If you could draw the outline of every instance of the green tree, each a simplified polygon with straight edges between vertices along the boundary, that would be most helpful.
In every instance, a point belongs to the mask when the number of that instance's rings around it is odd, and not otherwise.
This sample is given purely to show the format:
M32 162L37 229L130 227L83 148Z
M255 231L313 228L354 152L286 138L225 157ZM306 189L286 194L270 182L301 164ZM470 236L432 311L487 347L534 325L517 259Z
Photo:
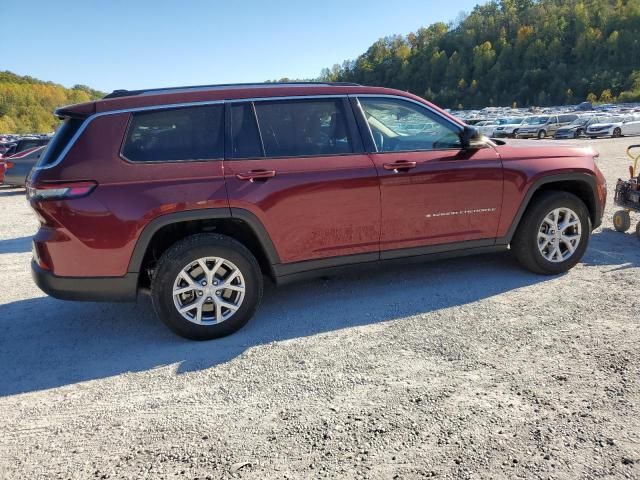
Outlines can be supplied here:
M331 71L335 79L400 88L421 94L428 91L432 100L449 108L462 103L468 108L485 106L491 102L508 105L514 102L523 105L575 102L593 92L609 91L612 99L627 100L640 95L634 72L640 72L640 0L494 0L477 7L469 14L448 25L437 23L402 37L397 35L380 39L358 58L343 64L338 71Z

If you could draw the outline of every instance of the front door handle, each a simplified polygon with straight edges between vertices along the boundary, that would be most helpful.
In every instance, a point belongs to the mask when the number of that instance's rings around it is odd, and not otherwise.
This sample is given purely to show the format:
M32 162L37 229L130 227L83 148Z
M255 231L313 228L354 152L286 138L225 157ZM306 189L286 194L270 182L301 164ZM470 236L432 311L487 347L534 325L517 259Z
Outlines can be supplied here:
M407 171L416 167L418 162L404 160L400 160L395 162L389 163L384 163L383 166L384 169L398 172L399 171Z
M252 170L248 172L235 174L239 180L247 180L251 181L260 180L264 180L275 177L277 171L273 170Z

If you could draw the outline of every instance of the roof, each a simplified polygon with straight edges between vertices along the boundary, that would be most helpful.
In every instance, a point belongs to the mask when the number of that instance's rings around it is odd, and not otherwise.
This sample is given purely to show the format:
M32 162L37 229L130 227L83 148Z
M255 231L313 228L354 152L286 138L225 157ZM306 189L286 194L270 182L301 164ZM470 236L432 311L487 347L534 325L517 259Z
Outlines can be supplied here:
M62 107L55 112L59 117L83 117L102 112L168 105L187 104L194 103L255 98L296 96L376 93L377 94L397 94L402 93L395 90L379 87L368 87L353 83L333 82L287 82L279 83L236 84L193 86L129 91L125 90L117 90L101 99L91 102ZM401 92L405 95L412 95Z
M367 94L403 96L422 103L430 104L423 99L410 93L382 87L363 86L355 83L333 82L283 82L279 83L238 84L193 86L129 91L115 91L102 99L91 102L63 107L57 110L56 114L60 117L76 117L83 118L95 114L152 107L175 106L229 100L332 95L360 95ZM443 111L441 113L456 123L460 123L460 120Z
M143 95L167 93L173 93L198 90L202 91L221 90L231 90L241 88L259 87L260 88L280 88L290 86L360 86L356 83L346 82L265 82L261 83L216 84L210 85L187 86L134 90L130 91L125 89L118 89L102 98L105 99Z

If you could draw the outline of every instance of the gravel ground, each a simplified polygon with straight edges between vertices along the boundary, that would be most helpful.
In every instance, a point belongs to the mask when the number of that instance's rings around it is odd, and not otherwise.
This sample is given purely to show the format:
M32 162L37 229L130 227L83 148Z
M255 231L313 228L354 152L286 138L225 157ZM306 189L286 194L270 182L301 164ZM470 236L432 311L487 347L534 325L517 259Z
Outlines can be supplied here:
M261 312L239 333L221 340L196 344L176 337L154 318L149 300L142 297L137 304L66 303L46 297L34 286L29 276L30 237L37 225L20 190L0 190L0 478L234 478L525 478L640 478L640 304L639 300L640 240L611 230L612 202L607 207L603 227L596 231L583 262L566 275L548 278L524 272L507 253L383 270L377 275L333 277L266 290ZM599 163L608 180L611 195L617 176L626 176L628 161L623 153L629 139L578 142L595 146L603 154Z

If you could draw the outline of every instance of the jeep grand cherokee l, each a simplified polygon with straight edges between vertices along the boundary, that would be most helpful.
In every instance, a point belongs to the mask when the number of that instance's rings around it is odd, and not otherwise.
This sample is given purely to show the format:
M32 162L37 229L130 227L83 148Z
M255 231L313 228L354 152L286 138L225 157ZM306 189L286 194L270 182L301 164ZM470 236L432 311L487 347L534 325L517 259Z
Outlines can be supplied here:
M594 162L596 154L591 148L508 145L491 141L437 107L410 93L351 84L261 84L257 85L211 86L139 91L117 91L100 100L59 109L56 114L65 120L30 176L27 194L41 224L33 240L32 276L43 291L61 299L134 301L139 291L150 291L157 315L176 333L197 340L228 335L243 326L256 310L263 292L263 275L281 284L305 276L380 262L411 261L509 249L526 268L541 274L558 274L571 268L583 257L592 229L600 224L606 195L605 182Z

